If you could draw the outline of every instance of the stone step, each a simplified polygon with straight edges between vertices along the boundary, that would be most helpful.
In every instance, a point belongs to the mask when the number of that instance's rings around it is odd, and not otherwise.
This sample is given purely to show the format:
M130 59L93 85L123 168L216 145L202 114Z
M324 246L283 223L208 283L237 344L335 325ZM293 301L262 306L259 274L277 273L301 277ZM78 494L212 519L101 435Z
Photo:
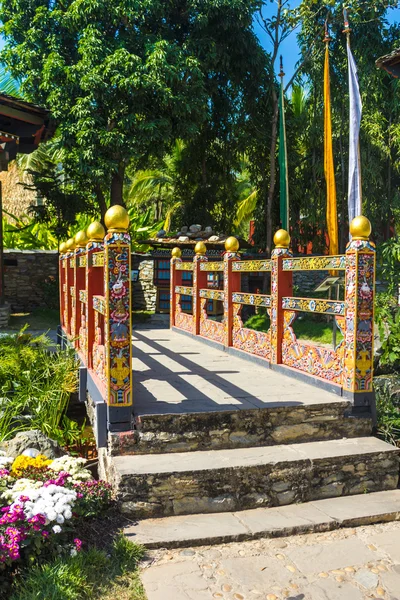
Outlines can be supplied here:
M261 508L241 511L236 513L199 514L143 520L126 528L124 532L129 539L150 549L188 547L245 541L250 539L283 537L298 534L327 531L344 527L351 527L400 520L400 489L381 492L320 500L305 503L273 508Z
M124 456L111 457L104 453L100 454L100 475L113 482L117 489L122 512L134 518L157 517L175 515L234 511L260 507L279 506L327 498L395 489L399 479L399 454L400 450L374 437L359 438L253 448L180 453L171 454Z
M368 436L372 434L372 419L365 417L354 417L350 415L351 403L344 401L305 405L304 404L274 405L268 408L244 410L200 412L181 414L172 414L142 415L136 418L136 430L129 433L111 435L110 451L113 455L187 452L192 451L237 448L243 448L300 442Z

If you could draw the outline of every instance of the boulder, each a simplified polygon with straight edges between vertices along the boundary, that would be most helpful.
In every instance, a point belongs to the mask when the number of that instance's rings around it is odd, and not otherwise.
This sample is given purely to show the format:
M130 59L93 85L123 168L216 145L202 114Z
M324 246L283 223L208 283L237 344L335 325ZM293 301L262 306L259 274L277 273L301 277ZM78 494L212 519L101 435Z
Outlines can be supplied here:
M196 233L200 232L202 228L201 225L197 224L194 224L189 227L189 231L192 233Z
M220 240L219 236L215 235L213 235L207 239L211 242L216 242Z
M1 444L0 449L4 450L8 456L15 458L17 456L24 453L27 450L35 449L48 458L51 459L57 458L65 454L65 453L56 441L49 438L39 430L30 430L28 431L20 432L12 439Z
M182 234L186 234L188 231L188 226L184 226L182 227L181 228L181 232Z
M213 232L213 230L211 226L206 226L204 231L206 231L204 232L211 235Z
M166 231L162 229L158 231L156 235L157 238L164 238L166 235Z
M178 241L181 242L187 242L189 241L189 237L187 236L182 236L184 235L180 236L179 235Z

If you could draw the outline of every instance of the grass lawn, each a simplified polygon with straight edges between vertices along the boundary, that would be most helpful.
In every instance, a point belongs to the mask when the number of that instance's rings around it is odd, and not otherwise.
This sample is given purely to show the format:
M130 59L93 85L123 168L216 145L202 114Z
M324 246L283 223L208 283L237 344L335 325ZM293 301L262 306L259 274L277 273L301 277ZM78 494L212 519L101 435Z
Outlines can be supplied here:
M48 562L44 562L31 567L22 575L15 591L7 600L114 600L147 600L139 577L138 564L143 555L143 549L119 534L115 538L111 549L99 549L93 548L79 553L74 557L60 557Z
M332 322L320 321L315 321L306 318L300 319L298 318L294 323L293 328L297 338L314 342L320 344L332 345L332 330L333 326ZM247 320L245 324L246 327L259 331L268 331L270 324L270 320L267 314L256 314ZM341 332L337 329L337 344L343 339Z
M59 309L39 308L32 311L33 312L15 313L11 313L8 329L18 331L26 324L28 324L30 330L43 330L56 329L60 322L59 313Z

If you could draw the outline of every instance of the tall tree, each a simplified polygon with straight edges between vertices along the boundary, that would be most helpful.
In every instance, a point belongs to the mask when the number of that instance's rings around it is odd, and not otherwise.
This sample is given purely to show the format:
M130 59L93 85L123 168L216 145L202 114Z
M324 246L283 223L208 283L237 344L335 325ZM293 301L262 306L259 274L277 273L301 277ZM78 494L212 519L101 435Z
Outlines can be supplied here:
M103 213L108 203L122 203L126 166L133 158L144 163L149 156L162 156L177 137L190 140L196 136L209 117L210 91L207 85L211 64L218 65L218 73L233 72L233 61L239 58L243 61L247 47L237 43L233 55L221 51L223 39L231 51L237 39L254 36L251 30L252 15L258 4L257 0L173 0L144 0L132 3L128 0L56 0L50 3L44 0L22 3L18 0L3 0L0 9L0 18L6 43L1 57L13 75L22 81L21 87L29 98L48 107L59 124L59 131L65 152L64 165L67 175L95 197Z
M349 13L351 28L351 46L358 68L358 75L363 104L360 145L362 169L363 211L373 222L374 236L385 239L390 233L390 225L393 221L393 213L400 210L398 189L400 172L399 155L400 133L397 125L400 114L399 85L387 74L376 68L375 62L378 57L391 51L398 41L400 30L400 24L389 26L386 18L388 8L398 5L398 1L367 0L355 0ZM348 238L347 183L349 103L346 40L343 34L343 4L337 1L330 1L331 44L332 104L334 153L336 158L336 177L342 252ZM321 116L323 108L323 43L314 45L311 61L307 70L306 81L312 92L317 113ZM323 15L315 13L315 9L327 3L322 1L304 0L301 5L302 23L299 38L302 48L307 48L322 24ZM308 154L316 157L316 170L320 172L322 168L323 128L308 144ZM317 202L315 193L311 193L304 204L304 210L307 215L312 205ZM313 128L314 122L309 121L308 128ZM325 198L321 207L325 211Z

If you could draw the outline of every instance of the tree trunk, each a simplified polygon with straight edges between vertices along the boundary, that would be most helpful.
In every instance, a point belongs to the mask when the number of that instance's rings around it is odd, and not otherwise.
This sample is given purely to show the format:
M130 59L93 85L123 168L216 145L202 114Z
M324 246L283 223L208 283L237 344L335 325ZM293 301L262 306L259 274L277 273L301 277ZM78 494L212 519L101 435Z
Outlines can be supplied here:
M111 206L115 205L119 205L124 206L123 195L123 188L125 169L125 165L121 162L117 171L113 174L111 183L110 198L110 204Z
M101 216L101 221L104 226L104 217L106 213L107 209L107 206L103 191L102 190L100 184L96 185L95 192Z
M278 114L278 98L276 92L275 85L273 85L272 92L273 113L270 152L270 181L267 198L266 219L266 250L268 255L270 255L272 250L272 211L276 180L276 154L277 140Z

